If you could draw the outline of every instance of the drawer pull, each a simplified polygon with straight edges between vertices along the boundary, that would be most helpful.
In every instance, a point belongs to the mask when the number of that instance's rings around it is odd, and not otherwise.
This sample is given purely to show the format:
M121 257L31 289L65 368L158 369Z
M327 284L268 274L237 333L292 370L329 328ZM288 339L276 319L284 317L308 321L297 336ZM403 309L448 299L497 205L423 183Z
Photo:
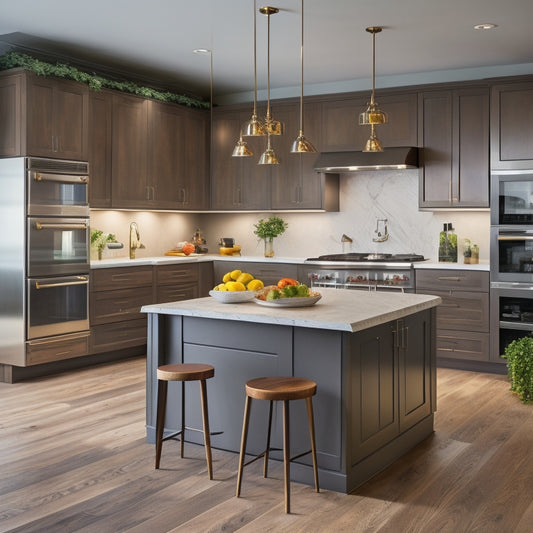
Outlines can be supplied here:
M440 276L436 279L443 281L456 281L458 282L464 279L458 276Z

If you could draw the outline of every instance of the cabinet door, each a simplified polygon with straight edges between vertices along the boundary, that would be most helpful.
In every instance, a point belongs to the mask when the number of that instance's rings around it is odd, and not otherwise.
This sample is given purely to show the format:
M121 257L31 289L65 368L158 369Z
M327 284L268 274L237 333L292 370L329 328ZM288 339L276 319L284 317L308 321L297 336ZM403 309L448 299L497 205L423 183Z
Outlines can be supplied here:
M452 116L452 93L448 91L423 93L419 94L419 119L420 123L419 132L420 136L419 145L423 147L421 158L420 207L448 207L452 205L452 156L453 142L452 137L453 133Z
M489 207L489 92L488 88L455 90L453 97L454 117L453 175L452 196L454 207Z
M422 312L397 321L396 340L399 356L399 413L400 432L405 431L427 416L431 413L431 353L430 334L431 328L429 312Z
M75 82L70 82L53 79L28 76L27 95L27 155L54 157L77 160L86 160L88 156L88 88Z
M13 75L0 78L0 114L2 127L0 129L0 156L5 157L12 157L22 155L21 138L21 122L20 118L21 104L21 96L22 76L18 75Z
M89 193L89 199L90 207L112 207L112 183L111 179L112 165L112 93L106 92L96 92L92 91L90 95L89 118L89 166L90 170Z
M322 151L362 151L370 133L370 127L359 126L359 114L365 110L370 96L370 91L368 96L360 96L343 100L328 102L324 103L322 116L323 128ZM388 115L388 123L377 127L376 133L384 147L411 146L417 146L417 98L415 93L394 95L377 95L378 104Z
M282 159L281 165L273 171L272 188L272 209L323 209L323 186L324 176L314 171L314 163L318 154L313 153L295 154L290 152L291 147L299 133L299 110L297 104L293 104L290 109L286 106L284 116L286 127L284 143L279 155ZM304 133L309 141L320 151L321 104L307 104L304 108Z
M492 104L491 121L491 165L493 169L531 169L533 164L533 83L519 83L493 86L491 100Z
M147 101L143 99L129 96L113 95L112 140L112 207L137 208L150 206L150 201L154 195L154 191L147 183L146 177L147 171Z
M351 429L351 465L362 459L389 442L399 434L398 405L398 371L397 358L394 340L394 323L389 323L357 333L352 352L352 360L350 361L348 382L352 384L350 413L361 413L361 417L354 417Z

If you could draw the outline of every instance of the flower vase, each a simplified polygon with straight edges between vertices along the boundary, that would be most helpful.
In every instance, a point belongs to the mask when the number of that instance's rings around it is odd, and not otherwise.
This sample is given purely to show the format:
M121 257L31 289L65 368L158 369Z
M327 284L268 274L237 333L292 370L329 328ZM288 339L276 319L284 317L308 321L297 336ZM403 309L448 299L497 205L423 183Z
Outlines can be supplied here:
M267 257L274 257L273 241L273 237L269 237L264 239L264 256Z

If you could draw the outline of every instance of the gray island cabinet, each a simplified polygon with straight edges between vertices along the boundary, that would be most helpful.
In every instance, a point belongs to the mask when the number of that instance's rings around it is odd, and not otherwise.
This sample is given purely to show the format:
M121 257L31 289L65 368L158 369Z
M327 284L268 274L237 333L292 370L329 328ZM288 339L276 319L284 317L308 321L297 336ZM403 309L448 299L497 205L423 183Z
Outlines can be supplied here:
M203 362L215 366L215 377L207 382L211 431L213 447L234 452L239 451L245 394L244 385L247 380L263 376L294 375L316 380L318 387L314 402L320 486L346 494L356 488L431 434L433 430L433 414L436 409L435 308L441 301L439 297L427 295L321 289L322 297L313 307L279 308L263 306L254 303L222 304L210 297L144 306L141 311L148 313L147 407L147 439L154 443L156 394L156 369L159 365L186 362ZM259 453L264 449L269 402L253 402L247 449L248 453ZM293 456L309 448L305 402L291 402L291 447ZM186 386L186 421L188 426L199 429L203 426L197 384ZM172 383L169 390L166 430L173 431L180 422L180 383ZM291 475L294 480L312 484L311 456L304 456L292 464ZM281 412L275 411L272 445L281 449ZM201 443L201 433L187 432L186 440ZM281 459L281 453L275 452L271 457Z

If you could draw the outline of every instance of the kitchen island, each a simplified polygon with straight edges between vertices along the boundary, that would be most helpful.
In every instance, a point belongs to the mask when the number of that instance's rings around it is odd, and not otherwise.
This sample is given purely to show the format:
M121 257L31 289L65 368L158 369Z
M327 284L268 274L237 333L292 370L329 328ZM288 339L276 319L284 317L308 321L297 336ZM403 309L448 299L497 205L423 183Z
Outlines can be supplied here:
M318 463L321 487L347 493L366 481L432 433L434 412L436 407L435 328L435 308L441 301L439 297L411 294L323 289L321 299L312 307L284 308L262 306L255 303L223 304L210 297L144 306L141 310L148 314L147 382L147 439L155 442L156 368L161 364L201 362L215 366L215 377L208 382L209 412L212 433L212 447L239 452L245 394L244 385L247 380L261 376L294 375L316 380L318 387L314 401ZM247 447L248 453L261 453L266 437L268 402L254 402ZM309 447L305 402L291 402L291 446L293 456ZM169 387L166 429L172 432L180 423L180 383ZM202 427L198 390L192 385L186 388L187 425L198 429ZM312 468L309 455L292 464L291 475L294 480L312 484ZM272 445L281 449L281 413L276 411L273 426ZM202 443L202 435L188 431L186 440ZM275 452L271 457L282 459ZM216 453L214 466L216 478Z

